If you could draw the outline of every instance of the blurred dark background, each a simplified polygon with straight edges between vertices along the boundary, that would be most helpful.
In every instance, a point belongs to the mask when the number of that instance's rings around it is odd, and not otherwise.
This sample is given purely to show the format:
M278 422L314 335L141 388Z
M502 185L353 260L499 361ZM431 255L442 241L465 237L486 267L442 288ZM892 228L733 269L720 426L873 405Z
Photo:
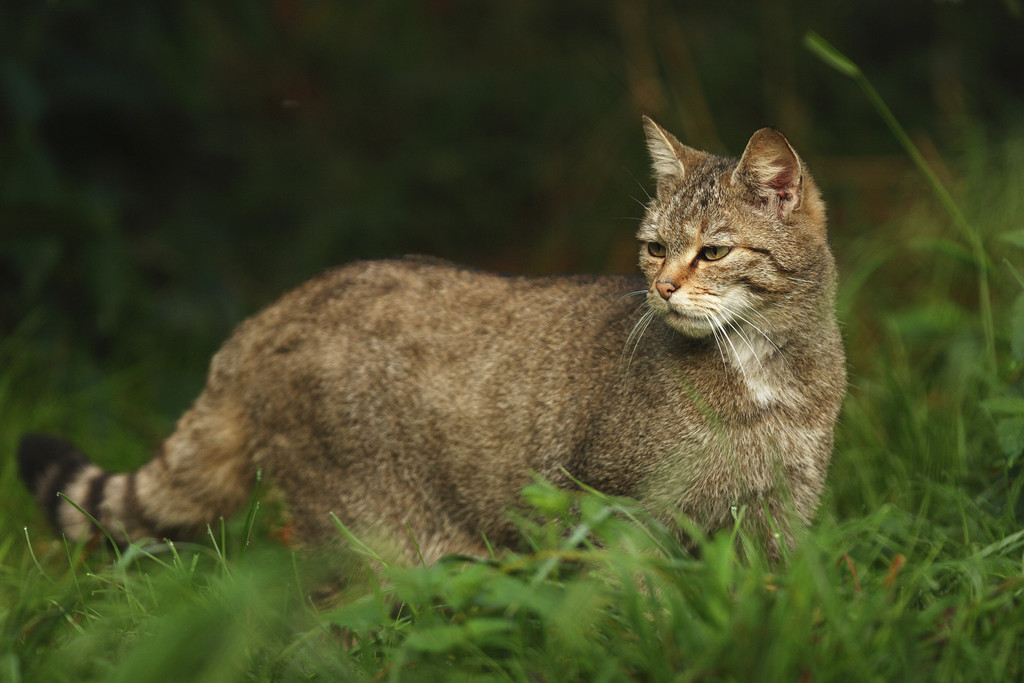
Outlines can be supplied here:
M0 7L0 328L8 353L31 354L46 368L88 368L70 387L128 366L162 378L141 400L173 414L196 393L209 355L239 320L315 272L346 260L420 252L507 272L633 272L633 232L649 177L639 116L648 112L687 143L716 152L738 154L756 127L777 125L805 157L831 203L832 237L842 265L861 235L884 224L901 198L919 191L904 155L858 88L802 47L804 32L814 29L861 66L931 160L940 165L974 142L1020 129L1024 88L1024 23L1019 0L826 3L804 0L689 3L649 0L481 2L452 0L351 3L310 0L178 2L146 0L6 0Z

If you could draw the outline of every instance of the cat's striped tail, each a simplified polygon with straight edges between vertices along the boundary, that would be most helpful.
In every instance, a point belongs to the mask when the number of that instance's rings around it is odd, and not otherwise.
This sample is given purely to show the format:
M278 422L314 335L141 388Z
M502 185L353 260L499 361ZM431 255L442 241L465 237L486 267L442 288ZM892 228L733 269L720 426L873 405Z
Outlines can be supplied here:
M19 473L54 527L73 541L87 540L106 531L119 545L147 538L191 538L219 518L235 511L248 499L255 481L255 473L244 448L244 441L220 411L210 410L209 402L200 400L179 423L177 430L161 447L153 459L133 473L115 473L107 471L89 461L74 445L60 438L33 434L22 437L18 451Z
M30 433L22 438L18 451L19 474L32 492L52 526L71 540L83 541L99 535L104 530L121 545L146 537L177 538L190 535L190 527L171 524L164 519L166 510L159 515L149 515L139 496L139 479L145 468L130 474L109 472L92 463L71 443L63 439ZM85 511L93 520L82 514L81 510ZM95 523L103 525L102 531Z

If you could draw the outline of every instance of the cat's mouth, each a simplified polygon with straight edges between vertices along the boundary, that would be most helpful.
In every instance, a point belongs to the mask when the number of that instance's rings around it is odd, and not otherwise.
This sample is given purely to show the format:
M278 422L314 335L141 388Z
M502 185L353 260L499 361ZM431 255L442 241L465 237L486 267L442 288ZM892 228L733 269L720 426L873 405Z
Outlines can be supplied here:
M714 324L710 316L706 314L683 311L667 306L662 310L662 317L671 327L684 334L691 337L705 337L713 334Z

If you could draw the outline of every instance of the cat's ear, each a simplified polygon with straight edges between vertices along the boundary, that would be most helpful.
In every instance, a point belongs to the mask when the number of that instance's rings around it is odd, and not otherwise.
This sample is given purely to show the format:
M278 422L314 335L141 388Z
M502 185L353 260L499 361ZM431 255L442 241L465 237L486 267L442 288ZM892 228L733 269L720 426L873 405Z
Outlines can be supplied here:
M784 219L801 204L803 188L803 172L799 157L782 134L773 128L761 128L751 137L732 177L734 183L741 183L750 188L759 199L774 209L780 219Z
M681 143L671 134L645 115L643 119L648 148L651 157L653 170L658 183L659 193L673 181L683 178L695 165L702 153L686 146Z

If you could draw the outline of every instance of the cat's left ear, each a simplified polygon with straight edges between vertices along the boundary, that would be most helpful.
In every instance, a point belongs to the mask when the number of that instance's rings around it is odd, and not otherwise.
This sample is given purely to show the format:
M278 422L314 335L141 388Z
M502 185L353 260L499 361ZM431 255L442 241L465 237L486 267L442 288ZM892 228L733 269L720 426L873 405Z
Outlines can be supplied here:
M700 152L680 143L674 136L645 115L643 119L648 148L652 162L653 171L657 181L659 195L672 186L674 182L683 178L693 169L704 155Z
M803 192L803 171L799 158L783 134L772 128L761 128L751 137L732 177L734 183L743 183L751 189L759 199L774 209L780 219L785 220L791 212L800 206Z

